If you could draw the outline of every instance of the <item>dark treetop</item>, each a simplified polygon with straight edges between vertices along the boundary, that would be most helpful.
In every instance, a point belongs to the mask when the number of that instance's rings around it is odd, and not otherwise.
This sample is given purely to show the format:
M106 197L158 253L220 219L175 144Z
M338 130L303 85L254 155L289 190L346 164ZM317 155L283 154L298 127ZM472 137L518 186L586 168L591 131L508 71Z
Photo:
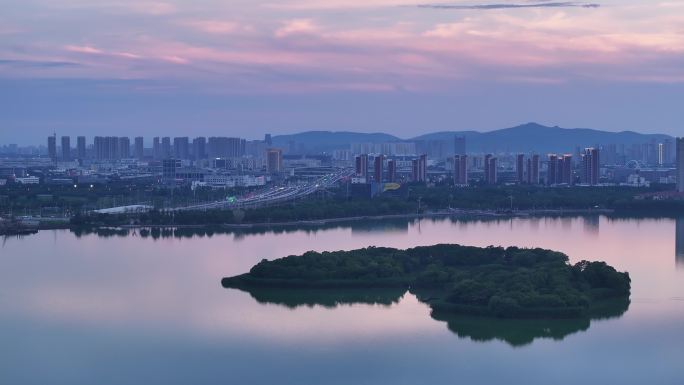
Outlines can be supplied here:
M224 287L241 288L335 289L346 288L408 288L435 311L514 318L569 318L586 316L598 302L608 299L628 299L630 291L630 279L628 273L621 273L605 263L583 261L571 266L565 254L549 250L493 247L482 248L456 245L440 244L401 250L392 248L372 247L355 250L318 253L311 251L299 256L290 256L272 261L263 260L252 268L249 273L221 280Z

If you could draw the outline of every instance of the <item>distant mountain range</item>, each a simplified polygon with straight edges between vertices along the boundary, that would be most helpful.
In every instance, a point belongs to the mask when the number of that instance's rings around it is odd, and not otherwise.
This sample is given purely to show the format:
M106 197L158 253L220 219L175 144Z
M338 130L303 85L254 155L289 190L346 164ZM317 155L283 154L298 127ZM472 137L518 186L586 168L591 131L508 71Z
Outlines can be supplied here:
M671 136L660 134L643 134L631 131L611 132L585 128L571 128L549 127L534 123L528 123L523 125L486 132L468 131L445 131L426 134L412 138L404 139L386 133L368 133L317 131L304 132L295 134L274 136L273 141L275 146L286 148L292 143L299 148L304 148L308 152L329 152L336 149L347 149L351 143L371 143L405 141L409 142L430 141L445 141L449 151L453 151L454 136L464 136L466 140L467 152L474 152L572 152L577 146L584 147L612 144L630 146L634 144L650 143L651 141L662 142L667 139L673 140Z

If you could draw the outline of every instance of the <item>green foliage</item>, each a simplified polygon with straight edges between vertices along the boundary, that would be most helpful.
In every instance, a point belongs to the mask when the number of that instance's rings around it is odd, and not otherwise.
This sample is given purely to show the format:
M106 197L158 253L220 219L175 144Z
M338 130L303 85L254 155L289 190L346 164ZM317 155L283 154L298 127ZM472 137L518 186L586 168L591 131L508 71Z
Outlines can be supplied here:
M456 245L440 244L403 250L381 247L372 247L350 251L318 252L310 251L300 256L290 256L272 261L263 260L253 267L248 274L224 279L222 284L229 287L253 286L290 287L411 287L415 289L434 291L429 302L433 308L473 314L483 314L501 317L573 317L582 315L596 299L630 296L630 279L628 273L621 273L603 262L582 261L574 265L568 264L568 256L551 250L492 247L481 248Z

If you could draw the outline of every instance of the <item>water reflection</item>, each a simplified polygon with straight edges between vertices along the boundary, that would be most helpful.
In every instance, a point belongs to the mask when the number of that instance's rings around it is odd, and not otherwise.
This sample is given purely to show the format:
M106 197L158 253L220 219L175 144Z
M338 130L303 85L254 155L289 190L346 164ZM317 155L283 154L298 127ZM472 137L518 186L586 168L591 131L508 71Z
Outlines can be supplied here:
M684 217L676 218L675 229L675 254L676 266L679 268L684 268Z
M406 293L406 289L402 288L362 289L315 289L311 290L299 289L263 288L257 287L252 287L248 289L239 289L242 291L249 293L251 297L261 304L274 304L284 306L292 309L304 306L308 307L321 306L327 308L333 308L343 305L362 304L390 306L399 302Z
M488 342L494 340L499 340L515 347L530 345L535 339L548 338L559 341L572 334L589 329L592 320L617 318L623 315L628 309L630 301L626 300L605 301L593 307L585 317L572 319L504 319L461 315L450 312L431 310L430 315L433 320L447 323L447 328L453 333L462 338L467 338L476 342ZM408 293L404 288L384 289L289 289L254 287L243 287L235 290L249 293L252 298L262 305L273 304L293 309L300 307L311 307L319 306L330 309L345 305L361 304L390 306L398 303ZM409 293L419 300L430 297L429 293Z
M421 223L436 225L448 223L462 231L472 224L479 224L488 227L492 226L499 227L504 223L513 232L518 225L526 225L526 231L533 233L538 232L542 223L545 228L555 228L559 226L562 232L571 233L574 223L579 222L585 234L595 238L599 237L599 227L602 219L611 222L631 222L641 217L627 216L611 216L585 215L583 216L555 216L520 218L502 217L452 217L379 219L362 221L344 221L329 223L315 223L286 226L263 226L227 227L219 226L197 227L95 228L77 228L69 230L78 238L88 235L96 235L103 238L135 236L156 240L164 238L210 238L216 235L228 234L233 236L234 240L240 240L252 235L283 235L297 233L312 235L322 232L339 229L350 229L352 235L372 235L408 234L413 231L419 235ZM675 218L675 259L677 268L684 269L684 217ZM3 246L12 237L6 236L3 239ZM668 221L673 219L658 219Z
M359 233L371 233L375 232L386 233L390 232L393 233L408 233L409 229L409 224L417 220L409 219L391 219L389 220L371 220L359 222L349 222L349 228L351 226L352 234Z
M504 319L484 317L465 316L449 312L431 311L431 317L438 321L446 322L449 330L462 338L468 338L477 342L486 342L494 340L503 341L514 347L519 347L531 344L536 339L548 338L559 341L572 334L588 330L592 320L597 320L613 318L620 318L628 309L630 300L608 301L591 310L587 317L571 319Z
M597 215L592 215L588 216L581 217L583 218L583 225L585 233L594 236L598 236L599 231L600 217Z

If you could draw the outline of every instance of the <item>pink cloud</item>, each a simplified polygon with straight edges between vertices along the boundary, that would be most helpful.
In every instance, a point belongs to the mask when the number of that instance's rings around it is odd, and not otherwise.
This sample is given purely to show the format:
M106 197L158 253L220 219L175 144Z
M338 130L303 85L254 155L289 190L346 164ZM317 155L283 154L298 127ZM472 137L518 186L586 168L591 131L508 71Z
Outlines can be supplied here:
M275 36L280 38L295 34L309 34L318 31L318 28L311 19L297 19L293 20L290 20L284 23L284 25L275 32Z
M95 48L91 46L82 46L72 45L68 45L64 47L67 51L80 53L91 54L99 54L103 53L103 51L99 49Z
M190 21L182 21L180 24L211 34L226 34L245 33L253 31L253 27L248 25L233 21L209 20L192 20Z

